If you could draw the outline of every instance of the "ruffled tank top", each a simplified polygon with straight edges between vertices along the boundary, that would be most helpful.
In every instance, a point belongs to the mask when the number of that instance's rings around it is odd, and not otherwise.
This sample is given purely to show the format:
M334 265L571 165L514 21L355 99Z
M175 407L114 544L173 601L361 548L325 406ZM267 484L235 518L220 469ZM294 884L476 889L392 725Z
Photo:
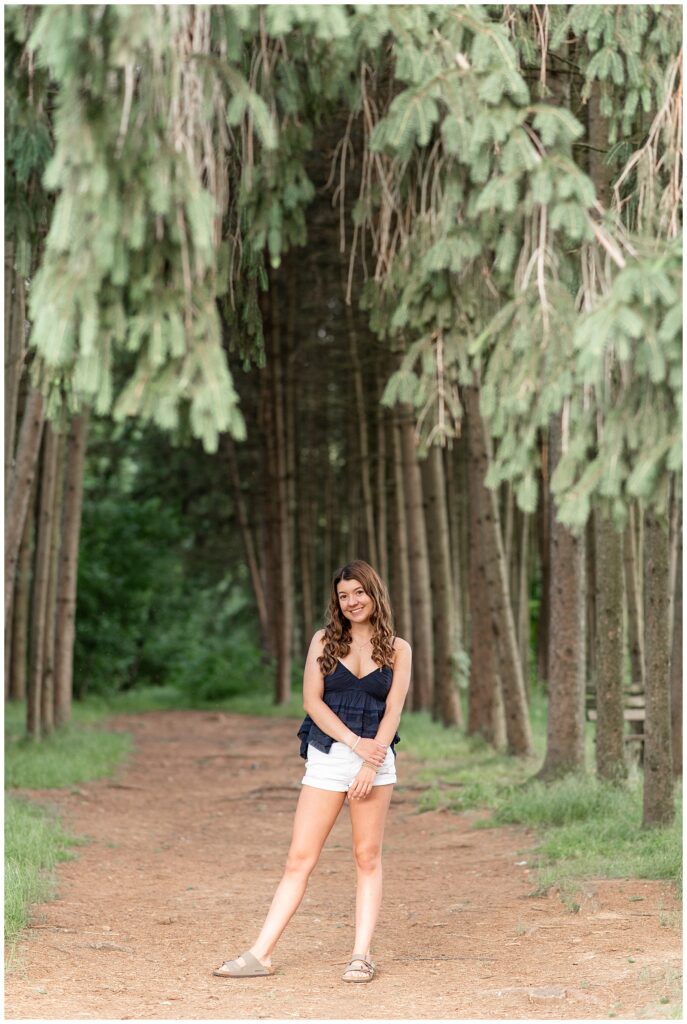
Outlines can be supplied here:
M374 738L386 709L386 699L392 683L393 671L389 666L379 667L359 678L338 659L335 669L324 677L323 701L352 731L364 738ZM328 753L334 740L320 729L310 716L306 715L297 733L301 741L300 756L307 759L307 748L309 743L322 752ZM397 732L390 744L395 757L394 745L401 740Z

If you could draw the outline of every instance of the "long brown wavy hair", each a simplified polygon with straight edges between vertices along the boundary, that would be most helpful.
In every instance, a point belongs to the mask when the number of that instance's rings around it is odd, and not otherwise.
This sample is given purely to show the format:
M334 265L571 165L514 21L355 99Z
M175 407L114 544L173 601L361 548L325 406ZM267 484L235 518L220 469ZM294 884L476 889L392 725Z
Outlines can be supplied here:
M317 658L324 676L334 670L338 659L342 659L349 653L352 643L350 622L342 612L338 597L338 584L342 581L356 580L375 604L369 620L374 630L372 640L372 658L380 667L387 666L393 667L394 658L392 613L386 586L375 570L364 560L356 559L338 569L333 575L327 614L327 623L324 628L324 642L323 653Z

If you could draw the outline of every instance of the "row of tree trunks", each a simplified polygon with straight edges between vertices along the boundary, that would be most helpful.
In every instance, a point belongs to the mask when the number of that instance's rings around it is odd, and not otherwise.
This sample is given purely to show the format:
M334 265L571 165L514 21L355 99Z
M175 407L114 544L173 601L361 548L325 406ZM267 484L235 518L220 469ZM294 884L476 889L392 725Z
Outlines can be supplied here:
M510 485L494 491L484 486L492 441L480 416L478 389L464 389L466 430L451 452L435 448L419 457L412 406L400 404L388 411L379 402L385 378L394 368L395 356L372 347L353 310L337 318L347 360L349 386L337 393L322 376L318 402L295 383L314 371L309 345L288 323L284 332L275 322L288 299L273 283L268 328L268 366L261 374L268 412L262 430L266 463L265 524L260 525L248 509L244 515L265 543L257 546L261 570L250 577L266 580L266 610L274 643L288 646L281 609L288 599L283 580L291 579L291 606L298 618L298 637L291 628L291 658L308 643L328 596L332 569L354 557L367 557L379 569L386 563L397 632L411 642L414 652L413 680L407 708L427 710L448 725L460 722L456 657L468 643L471 655L467 728L515 754L533 754L528 705L530 584L540 574L537 662L546 654L544 678L550 703L546 756L541 774L545 779L584 767L585 681L594 683L599 711L597 767L600 776L620 781L624 776L622 653L633 636L635 650L644 643L640 606L632 599L643 592L635 560L641 548L641 521L628 526L625 542L597 512L579 539L556 521L548 486L560 449L560 416L542 440L541 498L535 517L518 510ZM288 658L282 654L277 700L289 693L283 675ZM323 601L318 608L313 598L321 580ZM636 629L629 628L630 608L636 613ZM627 623L623 621L623 601L627 600ZM624 577L633 579L631 595Z
M50 732L52 725L51 716L44 721L43 714L45 708L43 696L45 686L46 640L49 632L48 623L51 556L55 495L57 476L59 437L49 423L45 429L42 450L40 484L38 493L37 534L31 616L31 633L27 704L27 734L37 740L44 732Z
M10 666L7 694L11 699L26 700L27 735L37 740L70 719L73 687L73 658L79 541L83 496L83 484L88 413L73 417L68 435L59 432L48 422L43 432L37 483L31 490L31 509L25 522L13 595L11 625L6 634L6 661Z

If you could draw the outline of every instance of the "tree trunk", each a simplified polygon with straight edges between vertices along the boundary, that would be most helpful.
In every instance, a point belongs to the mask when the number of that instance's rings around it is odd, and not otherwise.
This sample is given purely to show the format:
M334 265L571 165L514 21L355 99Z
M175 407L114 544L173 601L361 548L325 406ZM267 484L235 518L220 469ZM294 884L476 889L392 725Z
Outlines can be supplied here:
M530 547L529 543L531 516L518 510L517 517L520 528L520 542L519 559L517 567L517 631L526 699L529 706L530 700L530 663L529 658L530 636L529 591L530 567Z
M37 390L31 390L27 398L18 443L14 471L10 485L5 512L5 624L6 630L9 619L18 555L39 454L44 417L44 398Z
M383 580L389 585L389 564L387 530L387 486L386 465L387 411L378 398L376 402L377 456L376 464L377 506L376 530L377 536L379 565L378 570ZM383 381L379 380L380 388L383 387Z
M404 494L403 463L400 420L395 416L388 422L392 433L393 451L394 489L393 497L394 525L392 533L393 564L392 587L394 615L396 632L412 646L413 641L410 590L408 535ZM406 707L412 707L412 692L408 693Z
M623 545L628 638L632 685L644 692L646 688L644 656L644 634L641 597L642 589L639 584L640 566L638 551L636 521L636 505L634 501L629 504L628 518L625 528Z
M446 726L462 725L462 714L456 683L456 668L454 656L455 619L452 600L451 560L443 467L442 449L435 445L430 447L426 460L422 464L423 489L426 497L426 519L433 616L434 662L434 693L432 709L432 717Z
M459 526L463 511L463 505L456 477L456 461L453 449L457 447L454 441L453 448L449 448L443 449L444 476L446 489L446 500L448 517L452 595L452 600L456 625L456 632L464 645L467 635L465 628L465 619L462 594L462 556L460 548L460 531Z
M72 417L67 445L67 458L58 585L56 620L56 646L54 703L55 725L62 725L70 720L73 688L73 668L77 590L79 547L83 502L83 490L87 439L90 413L87 409L82 413Z
M484 549L483 511L484 493L479 437L474 444L475 458L468 458L468 513L469 519L468 572L470 622L470 675L468 699L468 734L479 734L498 751L506 748L506 731L505 716L498 665L491 624ZM473 418L468 423L468 440L473 451L472 432L477 428Z
M643 827L669 824L674 820L673 781L671 737L669 621L668 616L669 599L668 584L669 559L668 532L665 518L646 510L644 518L644 639L646 683L646 707L644 764Z
M585 758L584 734L585 674L586 665L585 644L585 550L584 533L578 538L554 518L555 501L552 501L550 572L551 643L549 667L549 695L546 756L538 778L549 779L584 768ZM551 469L553 474L561 453L561 413L552 418L550 434Z
M5 492L7 497L7 490L12 480L15 448L19 389L23 371L26 353L25 332L25 286L23 277L16 274L12 265L13 259L13 244L8 242L5 264L6 281L5 296L5 380L4 384L5 404Z
M540 564L540 600L537 627L536 655L537 661L537 677L540 685L544 691L548 693L548 683L551 611L550 606L551 585L550 562L550 541L551 505L548 437L544 434L541 441L541 453L542 467L540 481L540 490L541 498L536 516L539 560Z
M293 269L293 262L289 261L286 267L286 285L287 293L285 330L280 358L283 367L284 437L287 508L287 525L289 568L289 592L286 598L289 608L291 653L290 660L300 661L304 659L304 639L301 635L301 618L295 614L296 600L295 579L296 523L296 412L297 396L295 392L295 374L294 367L296 355L295 329L296 311L296 290Z
M671 708L673 771L676 776L682 775L682 729L683 681L682 636L682 608L683 604L682 585L683 578L682 563L682 511L680 507L676 528L677 534L677 553L673 610L673 623L671 665Z
M596 764L598 777L617 783L627 776L624 752L623 619L623 535L615 529L610 517L603 518L598 507L593 513L596 558L595 573L596 598L595 602L596 618L596 704L597 712L596 735Z
M597 681L596 648L596 623L597 619L596 602L596 536L594 527L593 516L589 516L584 528L585 569L586 587L585 616L585 689L590 688L596 695Z
M273 404L274 444L276 487L272 493L272 501L276 504L277 600L277 666L275 684L275 703L284 704L289 701L291 692L291 649L293 624L292 561L286 440L285 429L285 416L283 396L284 366L280 325L280 313L276 282L272 279L270 293L270 317L269 332L271 340L272 382L271 397Z
M41 684L41 726L44 737L52 732L55 725L55 676L56 654L56 628L59 566L60 562L60 547L62 528L62 509L64 497L64 483L66 452L66 436L62 433L56 436L57 453L55 457L55 480L53 491L52 527L49 562L48 590L46 604L43 662L43 674Z
M473 470L479 481L481 500L478 509L480 520L476 525L482 537L486 586L490 609L491 629L498 652L509 754L531 756L533 752L532 738L520 658L509 591L509 583L499 519L497 493L483 485L488 466L488 450L489 438L479 410L479 399L477 387L464 388L471 458L475 464Z
M260 375L260 424L262 439L262 521L265 543L261 550L262 558L262 575L264 575L264 593L266 605L270 656L276 660L278 645L277 546L276 497L277 480L274 415L272 396L273 386L272 380L274 371L268 352L268 360ZM268 335L265 335L265 346L269 345Z
M432 609L421 475L417 457L413 411L410 405L404 404L399 406L403 468L403 489L406 505L406 516L408 531L409 568L413 642L413 710L430 710L433 705L434 680L433 675L434 664L432 626Z
M365 526L367 559L378 571L379 567L378 547L375 529L374 507L371 480L369 443L362 369L359 355L357 333L352 307L347 303L345 306L351 364L355 395L357 424L358 428L358 450L360 458L360 479L362 491L362 510Z
M47 607L48 599L52 537L52 525L58 449L58 438L51 425L47 423L44 438L38 501L36 553L34 563L31 620L31 634L27 705L27 734L34 739L40 739L43 733L42 712L42 685L43 681Z
M221 439L221 447L226 457L233 488L236 513L244 545L244 550L258 615L262 649L267 649L269 645L268 636L268 619L266 601L259 569L255 545L247 514L245 502L243 497L234 441L229 433L224 433Z
M8 695L11 700L26 700L26 688L28 653L29 623L29 612L31 589L31 570L34 542L35 515L34 511L35 499L35 481L34 479L18 560L15 589L13 600L13 621L11 643L11 656L8 673Z
M331 589L331 581L336 567L333 564L334 553L337 549L338 538L336 534L336 526L338 513L334 499L334 473L329 456L327 454L323 498L325 527L323 541L323 579L322 584L323 596L322 605L326 612L329 604Z

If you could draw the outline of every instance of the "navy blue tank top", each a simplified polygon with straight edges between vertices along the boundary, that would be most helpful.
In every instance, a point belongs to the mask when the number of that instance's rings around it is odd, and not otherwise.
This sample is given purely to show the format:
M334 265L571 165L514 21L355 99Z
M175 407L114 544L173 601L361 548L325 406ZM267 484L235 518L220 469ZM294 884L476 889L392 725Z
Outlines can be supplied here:
M392 683L393 671L389 666L379 667L359 678L338 659L334 670L324 677L323 701L352 731L364 738L374 738L386 708L386 699ZM328 753L334 740L320 729L310 716L306 715L297 733L301 741L300 756L307 759L307 748L309 743L322 752ZM397 732L390 744L395 757L394 745L401 740Z

